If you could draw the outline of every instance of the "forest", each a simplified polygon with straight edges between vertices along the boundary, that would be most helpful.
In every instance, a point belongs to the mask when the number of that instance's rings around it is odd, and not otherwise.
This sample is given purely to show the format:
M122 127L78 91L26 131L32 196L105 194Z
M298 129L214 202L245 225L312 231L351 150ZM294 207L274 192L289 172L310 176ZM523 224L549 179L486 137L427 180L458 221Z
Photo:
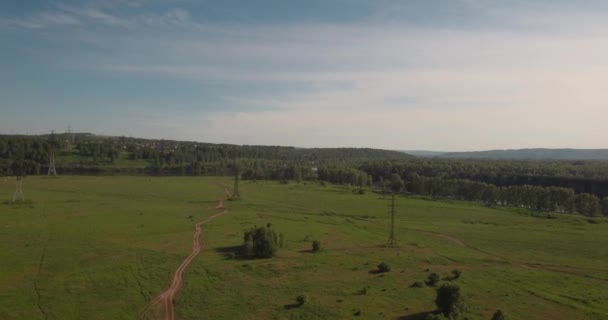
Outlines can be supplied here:
M0 176L46 174L52 150L55 156L57 170L60 174L165 175L234 175L237 171L243 180L322 181L362 188L372 186L384 191L388 182L396 176L405 182L404 194L414 194L432 197L480 202L488 206L506 206L550 213L576 213L591 217L608 214L608 161L572 160L567 161L499 160L429 158L416 157L397 151L362 148L300 148L280 146L247 146L180 141L98 136L89 134L59 134L38 136L0 136Z

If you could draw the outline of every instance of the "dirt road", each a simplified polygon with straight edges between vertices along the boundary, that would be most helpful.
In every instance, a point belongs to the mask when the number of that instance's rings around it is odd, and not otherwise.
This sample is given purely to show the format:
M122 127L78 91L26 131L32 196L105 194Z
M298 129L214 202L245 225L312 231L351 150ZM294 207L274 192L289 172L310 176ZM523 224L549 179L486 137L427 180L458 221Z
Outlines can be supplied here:
M202 233L202 225L203 225L224 214L227 212L224 208L224 200L217 200L216 205L206 209L210 210L222 210L222 211L211 216L207 219L196 224L192 244L192 251L190 255L184 259L175 272L168 287L162 292L145 307L142 310L139 314L139 319L152 319L175 320L175 309L174 302L177 292L181 289L183 282L183 274L188 267L200 252L202 247L200 241L200 237Z

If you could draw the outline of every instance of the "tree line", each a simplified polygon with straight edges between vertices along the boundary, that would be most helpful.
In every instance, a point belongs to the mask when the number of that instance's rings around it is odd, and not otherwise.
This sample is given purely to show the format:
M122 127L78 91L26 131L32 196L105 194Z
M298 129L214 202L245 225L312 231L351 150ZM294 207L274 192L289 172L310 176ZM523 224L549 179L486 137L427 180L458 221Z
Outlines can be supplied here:
M494 185L481 182L459 179L446 179L415 176L410 180L406 179L406 185L407 191L416 194L430 196L434 198L445 198L479 202L489 206L504 206L522 208L542 212L575 213L591 217L602 215L608 216L608 197L604 197L602 200L593 194L583 193L576 194L573 189L560 187L544 187L527 185L519 186L498 187Z
M380 177L389 177L393 172L411 180L414 175L424 177L457 180L465 180L476 181L501 187L530 185L545 187L560 187L573 189L577 193L590 193L602 198L608 195L608 161L533 161L511 160L469 160L453 159L414 158L409 159L390 161L367 161L357 168L368 173L376 179Z

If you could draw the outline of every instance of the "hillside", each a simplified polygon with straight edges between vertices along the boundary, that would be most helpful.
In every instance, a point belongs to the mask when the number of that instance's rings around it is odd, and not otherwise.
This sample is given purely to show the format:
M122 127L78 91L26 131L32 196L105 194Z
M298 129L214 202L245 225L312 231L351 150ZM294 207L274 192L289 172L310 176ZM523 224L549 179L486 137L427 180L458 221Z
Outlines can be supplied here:
M488 159L511 160L608 160L608 149L558 149L534 148L532 149L519 149L495 150L468 152L449 152L442 155L440 157L467 159Z
M14 136L0 135L0 175L10 175L21 169L27 174L40 174L47 170L51 146L54 146L57 170L66 173L148 173L209 174L222 174L233 169L231 167L237 159L243 168L250 168L259 173L273 172L274 177L284 175L281 171L291 170L290 178L298 170L304 167L312 168L322 165L353 164L369 160L395 160L412 158L412 156L398 151L364 148L300 148L285 146L237 145L205 143L190 141L163 140L123 137L101 136L85 133L63 134L34 136L20 135Z

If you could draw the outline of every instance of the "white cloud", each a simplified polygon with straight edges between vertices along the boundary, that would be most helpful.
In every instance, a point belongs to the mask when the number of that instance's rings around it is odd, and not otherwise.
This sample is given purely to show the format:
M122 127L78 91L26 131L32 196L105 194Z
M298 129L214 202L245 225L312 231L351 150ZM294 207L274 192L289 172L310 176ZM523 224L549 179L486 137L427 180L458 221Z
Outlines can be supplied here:
M173 9L163 13L129 16L114 14L112 8L74 7L62 5L60 15L50 16L40 15L24 22L32 27L47 24L96 23L119 28L138 26L129 32L102 32L86 29L72 37L100 49L100 55L87 53L80 57L88 71L195 83L203 87L210 82L227 84L228 90L214 92L225 101L212 112L202 108L188 117L175 117L172 110L146 122L134 122L142 135L156 135L163 131L168 137L219 142L313 146L372 146L399 149L439 149L444 150L531 147L605 147L608 135L603 123L608 116L608 91L604 89L608 80L608 24L602 13L572 14L562 11L536 15L528 13L510 16L512 28L447 29L383 23L376 19L373 23L311 25L307 24L247 26L241 25L205 25L193 19L188 10ZM231 104L251 107L245 112L225 111ZM254 85L264 87L265 94L242 89ZM287 85L295 89L285 93L282 88ZM66 64L79 64L70 57ZM195 108L197 101L191 101L188 108Z

